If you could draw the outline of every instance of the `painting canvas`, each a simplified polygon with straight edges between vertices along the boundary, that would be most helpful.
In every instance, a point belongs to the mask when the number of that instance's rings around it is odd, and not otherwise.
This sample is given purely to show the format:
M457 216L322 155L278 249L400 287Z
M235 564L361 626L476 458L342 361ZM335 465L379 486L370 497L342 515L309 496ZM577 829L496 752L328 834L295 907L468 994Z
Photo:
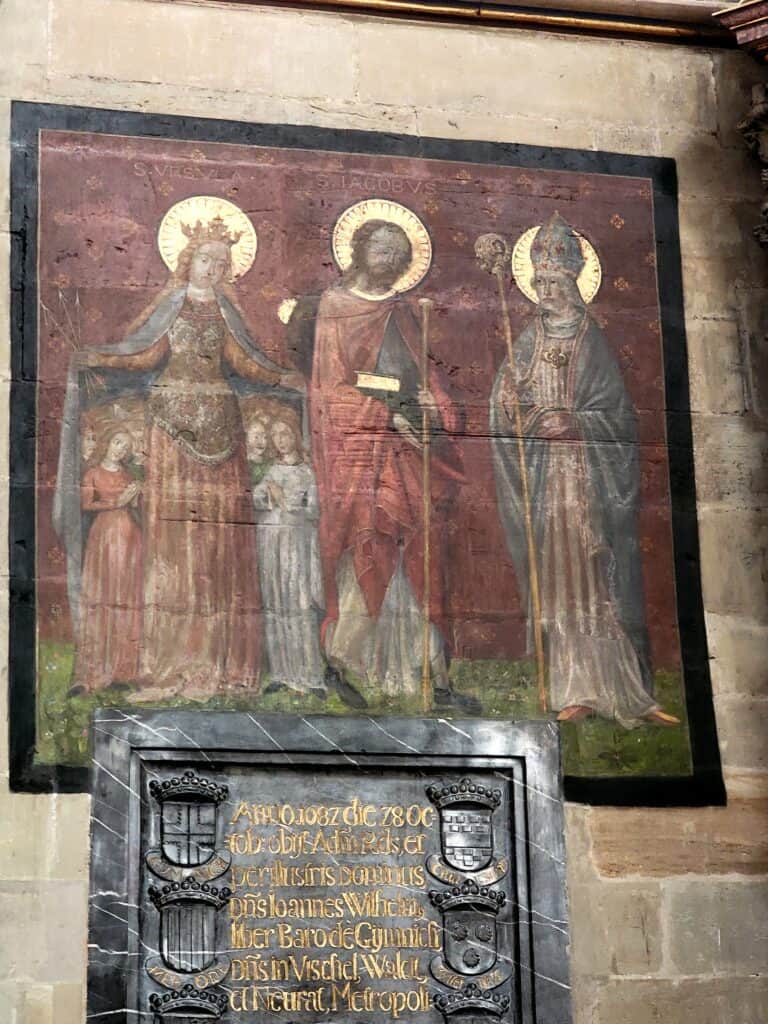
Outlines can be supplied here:
M96 706L225 709L271 712L387 717L558 719L571 796L616 802L716 801L721 793L700 597L673 162L646 158L15 104L13 184L14 296L11 553L12 561L12 740L17 784L81 783L89 755L88 719Z

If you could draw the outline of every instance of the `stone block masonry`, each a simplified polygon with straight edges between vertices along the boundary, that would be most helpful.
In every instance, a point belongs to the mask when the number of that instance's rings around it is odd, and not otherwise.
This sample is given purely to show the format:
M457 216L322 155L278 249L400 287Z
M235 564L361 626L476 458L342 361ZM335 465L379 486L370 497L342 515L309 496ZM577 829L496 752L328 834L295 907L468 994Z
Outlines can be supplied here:
M748 229L762 199L758 167L751 163L735 125L749 107L751 86L766 76L745 54L494 29L417 23L283 9L137 0L6 0L0 6L0 332L0 380L8 380L8 116L12 98L241 120L296 123L671 156L678 160L683 264L703 556L703 584L720 736L730 799L728 808L667 810L570 807L567 816L573 988L576 1024L764 1024L767 1015L765 908L768 870L765 659L766 597L765 419L768 385L760 371L765 258ZM9 1024L83 1024L84 1010L88 799L83 796L9 794L6 728L0 731L0 1020ZM0 416L0 523L5 531L7 500L7 415ZM4 548L2 562L4 609L7 574Z

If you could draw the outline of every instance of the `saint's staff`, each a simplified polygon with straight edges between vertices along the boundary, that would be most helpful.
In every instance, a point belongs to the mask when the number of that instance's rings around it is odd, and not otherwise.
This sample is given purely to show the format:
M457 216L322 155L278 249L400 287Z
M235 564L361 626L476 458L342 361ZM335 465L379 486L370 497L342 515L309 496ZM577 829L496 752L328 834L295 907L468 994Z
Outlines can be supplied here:
M534 640L537 668L537 687L541 711L547 712L547 700L541 616L541 605L537 556L534 536L521 412L516 392L512 389L511 400L518 451L521 488L529 570ZM496 277L502 316L502 324L507 351L509 375L513 374L514 360L511 325L504 279L507 265L510 261L509 245L500 235L486 234L478 237L475 244L475 252L481 267Z

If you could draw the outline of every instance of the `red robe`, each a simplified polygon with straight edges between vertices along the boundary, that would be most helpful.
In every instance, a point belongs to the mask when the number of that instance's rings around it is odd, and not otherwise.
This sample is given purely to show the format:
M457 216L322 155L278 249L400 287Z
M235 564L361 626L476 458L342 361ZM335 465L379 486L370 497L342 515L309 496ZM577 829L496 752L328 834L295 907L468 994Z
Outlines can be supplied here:
M113 682L134 682L139 674L142 604L142 534L128 507L117 505L119 498L133 480L123 468L112 471L98 466L84 473L81 490L81 505L83 510L96 513L86 544L82 575L81 603L82 607L74 675L74 681L91 691L102 689Z
M392 412L384 401L361 392L355 385L358 371L375 372L390 314L394 319L416 365L420 366L420 328L410 304L401 299L375 301L359 298L340 286L325 291L318 310L312 378L309 399L313 451L321 508L319 531L327 612L322 635L339 614L336 575L340 557L351 550L356 575L370 615L376 618L402 551L405 572L419 603L423 600L423 555L422 454L392 426ZM429 366L429 383L445 433L433 437L430 448L431 524L430 618L445 634L441 540L445 536L443 507L453 484L463 478L460 450L454 436L460 425L459 412L448 396L433 362Z

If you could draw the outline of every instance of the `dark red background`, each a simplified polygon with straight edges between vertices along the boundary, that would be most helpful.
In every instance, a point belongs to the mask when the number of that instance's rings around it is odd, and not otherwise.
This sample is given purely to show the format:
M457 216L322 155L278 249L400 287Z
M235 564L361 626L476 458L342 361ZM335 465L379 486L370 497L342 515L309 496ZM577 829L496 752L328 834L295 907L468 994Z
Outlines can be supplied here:
M436 299L432 352L446 370L454 396L466 408L466 437L463 442L468 481L462 488L447 535L433 539L445 570L453 629L450 641L456 656L476 658L520 657L523 653L523 624L513 571L498 518L488 436L488 401L495 373L505 354L494 281L477 266L472 248L478 234L494 230L514 242L526 228L542 222L556 210L591 241L600 255L604 279L592 308L621 364L627 386L640 417L642 480L641 539L654 668L679 667L664 400L664 379L650 182L645 179L413 159L46 131L41 137L39 266L41 301L56 310L59 288L71 301L79 291L83 344L103 345L121 340L129 325L168 280L155 242L163 214L180 199L202 193L231 199L249 215L258 233L257 260L236 286L254 337L278 362L290 363L276 309L283 298L321 290L339 276L330 251L331 230L338 215L353 202L374 196L402 201L421 217L430 231L435 251L431 272L413 295ZM39 633L42 638L70 638L63 553L52 527L51 511L69 347L41 320L38 357L38 492L37 533ZM510 302L514 333L522 327L534 308L513 285Z

